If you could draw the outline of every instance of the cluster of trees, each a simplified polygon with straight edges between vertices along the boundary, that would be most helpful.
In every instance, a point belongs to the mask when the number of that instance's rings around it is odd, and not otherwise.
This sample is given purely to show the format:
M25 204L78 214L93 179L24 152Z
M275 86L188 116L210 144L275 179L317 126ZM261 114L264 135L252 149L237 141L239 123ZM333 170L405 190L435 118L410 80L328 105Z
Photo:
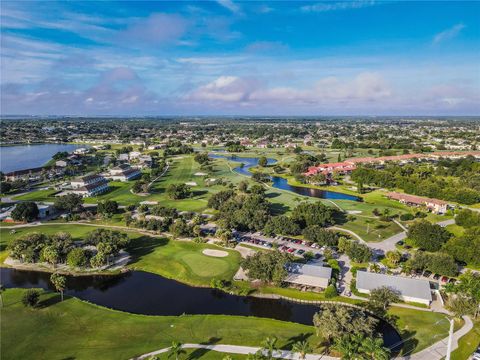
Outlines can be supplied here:
M12 182L8 182L4 181L3 177L3 173L1 173L0 176L1 179L0 184L0 193L5 194L7 193L24 189L28 186L28 181L24 180L16 180Z
M164 151L164 156L178 155L185 154L190 154L194 152L194 150L191 146L183 144L179 142L172 142L168 144L167 143L167 147Z
M439 225L430 223L430 222L425 220L417 221L409 227L407 235L409 239L413 242L414 246L427 251L436 251L440 250L445 243L450 239L451 233L443 227Z
M81 211L83 208L83 198L81 195L73 194L68 194L64 196L56 197L56 198L54 202L54 207L60 210L63 210L72 213L77 211Z
M271 178L269 174L261 172L256 172L251 175L252 180L253 180L257 182L262 183L270 182L271 180Z
M167 187L166 192L169 197L174 200L184 199L192 196L193 195L191 190L189 186L185 184L171 184Z
M202 165L208 164L209 160L208 153L204 152L206 153L196 153L194 157L194 160L198 163Z
M281 253L280 251L271 251L265 252L259 251L243 260L241 264L242 268L246 270L249 279L254 280L260 280L267 283L272 283L276 285L280 285L289 273L284 269L287 262L291 261L291 256L285 253Z
M408 271L409 270L428 270L434 273L449 276L456 276L458 273L458 267L454 259L451 255L444 253L439 252L437 253L427 252L421 251L417 251L412 258L408 260L405 264L404 269Z
M457 316L468 315L478 318L480 314L480 274L469 271L464 274L460 275L457 283L448 283L445 290L448 295L447 307Z
M87 235L84 244L89 245L94 245L97 250L96 254L81 247L76 247L70 234L65 232L59 232L51 236L40 233L31 233L13 240L9 247L10 253L10 257L27 263L46 262L54 266L65 263L72 267L85 267L89 265L93 267L98 267L107 264L111 256L115 255L128 244L128 238L125 234L105 229L97 229Z
M304 238L310 241L317 243L322 246L337 246L339 238L338 234L332 231L325 229L318 225L313 225L306 227L303 231Z
M136 181L132 187L132 192L135 193L147 193L149 189L149 182L143 178L137 181Z
M344 252L351 259L356 262L360 263L369 262L372 256L372 251L368 246L357 241L350 240L344 237L340 237L338 241L338 248L340 252Z
M295 176L300 175L306 172L310 166L314 166L318 164L328 162L328 160L325 153L321 153L320 155L316 155L305 153L297 154L294 161L290 162L289 167L291 174Z
M14 221L22 221L29 222L33 221L37 218L39 214L39 210L38 207L35 202L24 202L22 203L18 203L12 211L11 216Z
M467 204L472 204L480 202L480 166L471 155L465 158L456 160L443 160L438 163L436 167L429 165L411 165L401 166L397 164L388 165L383 169L377 169L369 167L362 167L353 171L351 177L353 181L363 184L370 184L386 188L401 188L407 193L435 198Z
M110 200L106 200L98 203L97 209L97 213L107 217L111 216L117 213L118 209L118 204L116 201Z
M470 210L465 209L460 211L455 220L458 225L462 226L466 229L463 234L458 236L454 236L447 230L439 225L433 224L425 220L418 221L411 225L408 232L408 238L412 241L413 245L428 252L439 252L441 256L446 262L441 269L447 270L447 272L436 271L429 268L429 270L436 272L443 275L448 275L456 272L456 266L453 266L455 260L464 263L474 265L480 265L480 228L477 224L480 219L480 214ZM431 255L430 258L436 258ZM433 267L439 269L435 265ZM432 260L431 262L437 263Z

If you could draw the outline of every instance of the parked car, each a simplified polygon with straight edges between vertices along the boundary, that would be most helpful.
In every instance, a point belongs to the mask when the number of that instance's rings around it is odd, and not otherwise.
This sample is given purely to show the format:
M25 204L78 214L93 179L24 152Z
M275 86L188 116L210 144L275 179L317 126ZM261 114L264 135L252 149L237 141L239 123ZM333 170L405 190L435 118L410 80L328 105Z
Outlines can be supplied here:
M314 258L316 259L320 259L322 256L323 255L319 253L315 253Z
M301 255L306 252L302 249L298 249L300 250L296 250L298 251L296 253L299 255Z
M440 279L441 275L437 274L434 274L433 279L438 281Z
M290 248L286 251L290 252L288 253L292 253L296 250L294 248Z
M428 271L427 269L425 272L424 270L423 276L428 278L429 277L431 276L432 272Z
M442 284L443 283L447 283L449 280L449 278L445 276L444 275L441 279Z
M404 242L402 241L398 241L396 244L396 245L401 246L405 245L404 244Z

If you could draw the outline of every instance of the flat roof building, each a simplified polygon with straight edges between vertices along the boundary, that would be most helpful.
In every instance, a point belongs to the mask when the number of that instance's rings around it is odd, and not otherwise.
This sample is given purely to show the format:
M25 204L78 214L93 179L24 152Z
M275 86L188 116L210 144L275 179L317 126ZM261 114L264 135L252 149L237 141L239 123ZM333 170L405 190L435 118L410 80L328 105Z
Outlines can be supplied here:
M327 267L324 267L320 265L316 265L293 263L286 263L286 270L288 271L288 275L285 280L285 282L295 284L321 288L326 288L328 285L331 277L332 269Z
M430 305L432 298L429 281L428 280L416 279L406 277L389 275L363 271L357 271L356 287L359 292L368 294L373 290L382 287L387 287L397 292L400 298L405 301L420 303L427 305Z

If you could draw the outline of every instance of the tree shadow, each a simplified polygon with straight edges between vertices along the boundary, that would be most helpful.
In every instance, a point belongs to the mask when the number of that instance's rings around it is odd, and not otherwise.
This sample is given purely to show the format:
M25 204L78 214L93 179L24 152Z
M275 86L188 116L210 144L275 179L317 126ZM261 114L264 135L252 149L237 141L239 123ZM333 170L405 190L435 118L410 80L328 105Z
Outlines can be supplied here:
M61 302L61 296L60 294L56 294L56 296L51 296L43 300L39 301L39 302L36 306L37 310L38 309L46 308ZM64 298L64 302L65 301L69 298Z
M292 348L294 344L298 342L306 341L314 334L312 333L301 333L297 335L289 338L288 338L285 348L290 349Z
M341 225L345 224L348 220L347 219L346 213L339 211L335 211L333 216L335 223L336 224Z
M268 192L270 193L266 193L265 196L267 198L275 198L280 196L282 194L275 192Z
M212 351L212 350L202 348L198 348L193 351L187 358L189 360L197 359L201 358L206 354ZM199 343L202 345L213 345L221 341L221 338L213 337L211 337L208 341Z
M204 190L195 190L197 191L193 191L192 193L194 197L200 196L204 195L208 193L208 191Z
M394 355L399 353L408 359L418 345L418 340L414 337L416 333L416 331L401 330L400 334L401 338L406 340L402 343L398 345L393 347L391 350Z
M159 238L146 236L142 236L137 238L132 239L128 246L126 250L128 251L131 257L130 263L133 263L139 260L143 257L153 252L157 247L164 246L168 243L168 239L164 238Z
M277 203L272 203L271 205L270 203L270 208L274 215L281 215L286 213L286 212L290 210L291 209L287 206L283 204Z

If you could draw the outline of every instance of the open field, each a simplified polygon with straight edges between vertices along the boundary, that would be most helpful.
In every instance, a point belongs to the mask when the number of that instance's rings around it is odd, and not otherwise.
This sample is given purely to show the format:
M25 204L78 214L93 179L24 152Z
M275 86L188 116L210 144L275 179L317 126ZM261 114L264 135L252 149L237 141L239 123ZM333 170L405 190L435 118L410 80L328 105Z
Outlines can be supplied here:
M2 335L1 340L2 354L5 359L22 358L30 358L34 352L36 359L126 359L155 350L170 346L172 341L199 343L211 342L221 344L258 346L266 336L278 336L280 347L289 347L300 338L308 338L312 347L316 347L319 339L315 336L313 327L275 320L247 317L212 315L188 315L173 317L135 315L112 310L86 303L75 298L68 298L63 302L59 302L59 294L43 293L39 310L24 307L20 300L23 290L17 289L9 289L3 294L5 305L2 309Z

